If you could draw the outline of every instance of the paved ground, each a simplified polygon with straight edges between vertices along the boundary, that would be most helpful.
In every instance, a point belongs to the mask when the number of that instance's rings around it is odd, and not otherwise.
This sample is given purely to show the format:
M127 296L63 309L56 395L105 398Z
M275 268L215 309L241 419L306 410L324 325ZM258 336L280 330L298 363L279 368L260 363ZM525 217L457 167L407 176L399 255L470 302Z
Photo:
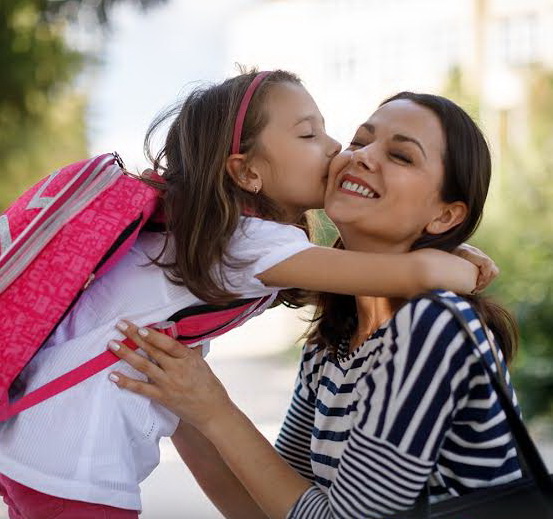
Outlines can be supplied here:
M297 320L291 322L289 312L276 309L258 318L238 331L233 332L213 345L208 359L214 370L224 383L233 398L271 441L275 439L290 398L296 371L293 353L282 354L283 345L291 345L304 326ZM161 464L142 485L143 511L140 519L219 519L223 518L205 497L176 453L168 439L161 444ZM540 447L549 467L553 472L553 441L541 441ZM7 519L7 514L5 507L0 502L0 519Z

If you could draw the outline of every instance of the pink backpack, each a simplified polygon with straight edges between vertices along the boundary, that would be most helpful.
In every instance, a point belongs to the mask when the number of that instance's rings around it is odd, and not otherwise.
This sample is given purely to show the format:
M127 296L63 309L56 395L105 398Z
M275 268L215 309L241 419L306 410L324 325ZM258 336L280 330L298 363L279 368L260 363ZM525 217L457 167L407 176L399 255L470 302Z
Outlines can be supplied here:
M131 247L145 224L151 220L158 205L158 191L126 173L120 157L115 153L102 155L63 167L28 189L0 218L0 351L0 421L4 421L18 413L84 380L118 361L117 357L108 350L84 364L14 402L9 400L9 389L22 369L55 329L90 283L110 270ZM261 312L271 303L273 298L267 297L259 299L239 300L225 307L205 305L187 308L167 318L164 322L150 324L185 344L195 344L222 334ZM137 348L127 340L129 347Z

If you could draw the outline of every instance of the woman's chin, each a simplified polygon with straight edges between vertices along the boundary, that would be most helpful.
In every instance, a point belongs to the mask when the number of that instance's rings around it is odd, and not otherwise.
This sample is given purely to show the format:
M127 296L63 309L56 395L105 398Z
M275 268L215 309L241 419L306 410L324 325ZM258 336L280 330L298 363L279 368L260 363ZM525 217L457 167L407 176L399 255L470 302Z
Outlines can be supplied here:
M330 220L336 224L341 223L347 224L348 223L352 223L359 218L359 211L355 211L351 206L343 201L333 200L329 201L327 198L324 208L326 213Z

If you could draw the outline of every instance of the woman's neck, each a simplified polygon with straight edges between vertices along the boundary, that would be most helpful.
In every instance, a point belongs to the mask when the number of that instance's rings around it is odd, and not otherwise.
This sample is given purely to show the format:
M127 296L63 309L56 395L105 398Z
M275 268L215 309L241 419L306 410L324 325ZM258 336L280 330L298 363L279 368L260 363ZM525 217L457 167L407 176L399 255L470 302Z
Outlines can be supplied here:
M384 323L391 318L397 309L402 305L404 300L393 298L362 296L356 296L357 318L357 328L350 340L350 352L356 349Z
M390 319L398 308L403 304L404 300L396 298L357 296L356 301L358 326L351 339L350 344L350 351L355 350L385 322ZM362 252L381 253L398 253L407 252L410 248L410 243L391 243L383 241L367 235L357 235L340 230L344 245L347 250L354 250Z

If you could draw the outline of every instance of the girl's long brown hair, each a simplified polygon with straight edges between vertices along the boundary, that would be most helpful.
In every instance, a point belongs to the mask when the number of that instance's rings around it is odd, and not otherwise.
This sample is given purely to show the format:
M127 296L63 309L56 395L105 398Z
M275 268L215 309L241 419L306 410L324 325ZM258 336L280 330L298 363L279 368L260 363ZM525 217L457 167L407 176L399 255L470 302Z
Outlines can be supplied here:
M239 188L226 171L226 161L230 153L234 125L239 106L247 88L257 74L257 70L250 70L219 84L197 88L190 93L183 103L158 116L149 127L145 140L145 152L154 167L164 178L163 184L144 179L162 191L167 237L163 251L153 262L163 268L171 281L187 287L199 299L214 304L224 304L236 298L221 267L240 268L241 264L227 253L229 241L245 207L263 219L282 221L283 215L277 205L262 193L253 194ZM268 122L268 115L264 108L267 95L275 85L283 83L301 84L300 78L289 72L276 70L263 80L251 99L243 127L240 153L260 153L257 138ZM158 153L151 153L153 136L165 123L172 119L164 145ZM282 300L296 304L296 295L283 295ZM307 220L304 216L297 224L308 232ZM169 256L164 253L168 250L172 251Z
M450 252L473 235L481 220L491 176L491 159L488 146L482 133L476 124L466 112L453 102L441 96L408 92L402 92L384 101L381 106L389 102L402 99L411 101L432 111L440 120L446 139L446 144L443 158L444 168L444 179L441 190L442 200L446 202L462 201L468 206L468 215L462 223L440 235L424 234L412 246L412 250L428 247L435 248ZM355 331L357 324L357 309L354 297L334 294L321 294L319 300L313 326L307 336L309 341L326 347L335 352L340 341ZM518 347L518 331L513 317L507 310L487 297L473 295L465 296L479 312L496 337L508 363L514 358ZM339 239L334 246L338 248L345 248Z

